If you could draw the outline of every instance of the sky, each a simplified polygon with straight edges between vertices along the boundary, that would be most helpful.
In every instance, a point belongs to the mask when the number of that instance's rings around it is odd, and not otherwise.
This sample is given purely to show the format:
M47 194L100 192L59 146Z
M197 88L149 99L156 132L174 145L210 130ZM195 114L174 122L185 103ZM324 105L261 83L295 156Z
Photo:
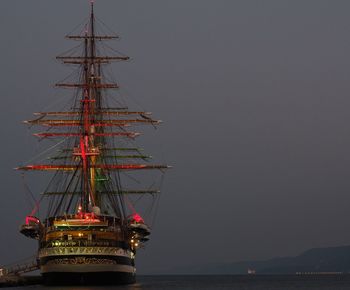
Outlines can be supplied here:
M196 267L211 264L296 255L309 248L350 245L350 113L350 2L338 0L180 0L176 1L162 0L135 1L97 0L95 12L98 17L121 36L117 49L132 57L132 62L113 66L118 83L130 93L130 103L140 105L165 122L155 133L142 137L152 155L157 156L174 167L166 175L156 222L149 245L138 253L138 272L144 274L180 273L183 267ZM34 255L37 243L20 235L18 229L26 214L30 213L21 176L12 169L30 159L36 144L22 121L56 101L57 93L52 84L64 78L68 71L53 58L73 45L63 37L85 19L89 12L89 1L3 0L0 12L0 78L1 163L0 225L1 231L0 264L6 264Z

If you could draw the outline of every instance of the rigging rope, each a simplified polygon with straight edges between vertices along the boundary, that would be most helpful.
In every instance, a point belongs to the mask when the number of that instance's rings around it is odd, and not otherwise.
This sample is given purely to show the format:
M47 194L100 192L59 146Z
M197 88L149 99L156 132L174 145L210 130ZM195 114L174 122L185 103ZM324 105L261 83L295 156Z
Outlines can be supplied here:
M25 177L24 173L21 174L22 178L22 181L25 189L30 195L34 202L34 206L30 214L30 216L33 216L37 211L39 215L40 204L43 198L42 196L39 200L36 200L36 199L33 193L30 189L26 181L25 182Z

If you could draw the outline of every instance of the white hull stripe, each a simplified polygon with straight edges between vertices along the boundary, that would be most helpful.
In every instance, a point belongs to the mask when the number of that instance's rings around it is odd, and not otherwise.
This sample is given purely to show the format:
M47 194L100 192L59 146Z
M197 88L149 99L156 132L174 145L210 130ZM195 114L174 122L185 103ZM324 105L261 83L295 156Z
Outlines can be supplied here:
M42 258L52 256L57 256L82 255L86 256L87 255L92 255L96 256L97 255L120 256L131 258L132 258L132 252L128 250L120 249L122 248L100 247L57 247L53 248L48 248L40 249L39 254L39 258Z

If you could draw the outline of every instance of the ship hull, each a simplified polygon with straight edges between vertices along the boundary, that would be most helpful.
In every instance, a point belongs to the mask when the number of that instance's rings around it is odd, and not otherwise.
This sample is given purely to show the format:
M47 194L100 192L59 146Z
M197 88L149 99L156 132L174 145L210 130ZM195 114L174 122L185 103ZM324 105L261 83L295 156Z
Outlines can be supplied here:
M130 284L135 283L136 279L135 273L112 271L114 272L52 272L42 273L45 285L115 285Z
M74 248L75 254L66 254L71 252L72 248L45 249L41 251L40 260L40 267L41 273L44 279L44 283L48 285L107 285L130 284L135 282L136 273L136 269L134 265L134 260L130 257L130 252L120 249L100 248ZM107 254L106 251L113 252L113 254ZM89 252L91 254L85 254Z

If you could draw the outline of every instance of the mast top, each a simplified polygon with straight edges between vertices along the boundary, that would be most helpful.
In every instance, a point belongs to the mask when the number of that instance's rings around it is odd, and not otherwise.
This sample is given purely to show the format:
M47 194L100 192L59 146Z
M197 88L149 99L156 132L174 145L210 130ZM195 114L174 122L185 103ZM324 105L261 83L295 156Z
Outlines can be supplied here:
M95 14L94 13L94 3L95 1L94 0L90 0L91 8L91 15Z

